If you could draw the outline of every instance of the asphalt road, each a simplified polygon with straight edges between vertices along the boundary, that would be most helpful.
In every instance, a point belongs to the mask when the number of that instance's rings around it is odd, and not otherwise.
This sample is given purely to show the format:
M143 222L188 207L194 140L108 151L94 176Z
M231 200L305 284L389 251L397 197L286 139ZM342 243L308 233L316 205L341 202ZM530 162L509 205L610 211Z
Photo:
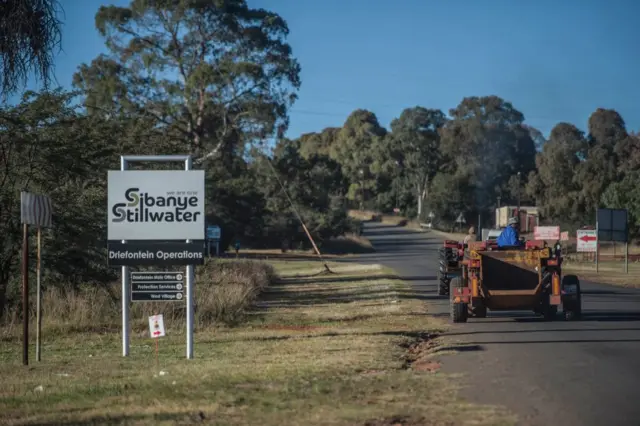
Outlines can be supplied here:
M442 372L464 373L462 397L472 402L503 405L519 415L521 425L544 425L555 424L583 426L640 426L640 291L605 285L582 282L583 300L583 317L580 321L568 322L561 319L549 323L525 312L489 312L487 319L470 318L466 324L454 324L444 337L446 342L467 344L453 356L442 356ZM438 260L436 252L442 240L427 233L376 223L367 225L365 233L376 249L376 253L360 256L359 261L383 264L394 269L415 287L430 313L448 320L448 298L436 296Z

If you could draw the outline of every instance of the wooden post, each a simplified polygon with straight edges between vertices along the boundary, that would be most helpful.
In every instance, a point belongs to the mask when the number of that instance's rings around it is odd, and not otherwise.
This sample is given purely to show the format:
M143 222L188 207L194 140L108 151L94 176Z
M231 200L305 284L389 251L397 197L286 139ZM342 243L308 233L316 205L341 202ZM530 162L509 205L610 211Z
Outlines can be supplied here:
M37 228L37 260L36 267L37 289L36 323L36 361L41 361L41 344L42 310L41 301L42 297L41 284L41 228L39 225Z
M23 365L28 365L28 340L29 332L28 334L29 318L29 302L28 298L29 294L28 281L29 266L28 249L28 224L24 223L23 226L23 243L22 264L23 286L22 290L23 314Z

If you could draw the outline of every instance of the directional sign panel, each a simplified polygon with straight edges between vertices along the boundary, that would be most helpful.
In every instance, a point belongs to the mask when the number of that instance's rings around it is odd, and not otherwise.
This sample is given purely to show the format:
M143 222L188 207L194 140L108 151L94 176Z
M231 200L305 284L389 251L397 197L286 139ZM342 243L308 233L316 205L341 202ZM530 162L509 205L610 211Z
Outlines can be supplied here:
M131 301L183 301L185 288L184 281L185 274L182 272L163 272L131 272Z
M577 252L596 252L598 239L596 230L577 230Z

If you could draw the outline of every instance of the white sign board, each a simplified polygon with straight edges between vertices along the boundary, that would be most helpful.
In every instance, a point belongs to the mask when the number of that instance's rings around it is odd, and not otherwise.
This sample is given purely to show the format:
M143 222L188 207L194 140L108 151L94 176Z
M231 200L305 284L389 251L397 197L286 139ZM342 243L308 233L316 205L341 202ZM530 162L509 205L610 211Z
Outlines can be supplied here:
M158 314L160 315L149 316L149 322L150 336L153 338L165 337L165 331L162 314Z
M577 252L596 252L598 240L597 237L597 230L577 230Z
M162 171L108 171L108 241L127 240L205 240L205 235L205 175L203 170L191 171L168 170Z
M560 240L560 226L535 226L534 229L534 239L538 241L547 240Z
M561 241L569 241L569 232L567 231L561 233Z

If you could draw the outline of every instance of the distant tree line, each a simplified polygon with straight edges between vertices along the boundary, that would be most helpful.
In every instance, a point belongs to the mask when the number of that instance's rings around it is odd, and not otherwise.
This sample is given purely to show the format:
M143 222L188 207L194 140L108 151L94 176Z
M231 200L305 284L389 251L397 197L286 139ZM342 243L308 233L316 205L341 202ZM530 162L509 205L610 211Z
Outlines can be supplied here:
M355 110L341 126L287 140L288 112L301 85L300 67L287 41L288 25L276 12L248 7L244 0L201 1L181 0L168 2L132 2L129 7L102 6L96 15L96 25L109 52L79 66L73 80L74 91L58 90L24 94L21 104L0 107L0 314L19 299L20 221L19 192L23 190L50 195L54 205L54 227L45 239L46 284L73 289L85 283L102 285L116 279L115 270L106 267L106 178L108 169L117 169L120 154L192 154L197 167L206 170L207 222L222 226L223 248L238 238L243 247L297 247L307 242L296 213L300 214L317 242L355 230L357 225L348 218L347 209L359 207L388 212L398 207L403 214L423 220L432 211L441 227L449 227L461 212L470 224L481 214L488 222L499 197L506 203L521 201L538 205L546 222L575 227L593 223L596 206L628 207L636 236L640 225L640 137L627 131L621 117L613 110L597 109L590 118L587 135L568 123L557 124L546 141L538 131L524 124L524 114L498 96L468 97L448 113L423 107L407 108L385 130L372 111ZM22 0L20 12L41 5L42 44L28 45L29 33L2 51L2 64L14 73L5 74L2 86L5 94L15 89L15 79L23 78L29 63L6 64L26 52L41 58L42 72L46 75L49 55L56 42L56 23L51 20L51 3ZM278 141L270 151L266 140ZM38 26L37 18L24 23Z
M537 205L540 211L542 223L559 225L565 230L574 231L583 225L594 225L597 207L624 208L629 210L632 235L639 236L640 227L640 136L627 130L623 118L615 110L599 108L590 116L586 133L569 123L558 123L551 131L548 140L536 129L524 124L525 118L512 104L496 96L465 97L460 104L446 115L440 110L421 107L406 108L392 123L390 131L381 126L372 111L356 110L347 118L342 128L327 128L319 132L306 134L287 143L297 148L303 156L326 155L338 162L348 183L345 192L351 206L387 212L397 208L405 215L425 221L431 211L440 227L450 228L461 213L468 223L477 223L480 213L483 227L493 225L493 211L500 204Z

